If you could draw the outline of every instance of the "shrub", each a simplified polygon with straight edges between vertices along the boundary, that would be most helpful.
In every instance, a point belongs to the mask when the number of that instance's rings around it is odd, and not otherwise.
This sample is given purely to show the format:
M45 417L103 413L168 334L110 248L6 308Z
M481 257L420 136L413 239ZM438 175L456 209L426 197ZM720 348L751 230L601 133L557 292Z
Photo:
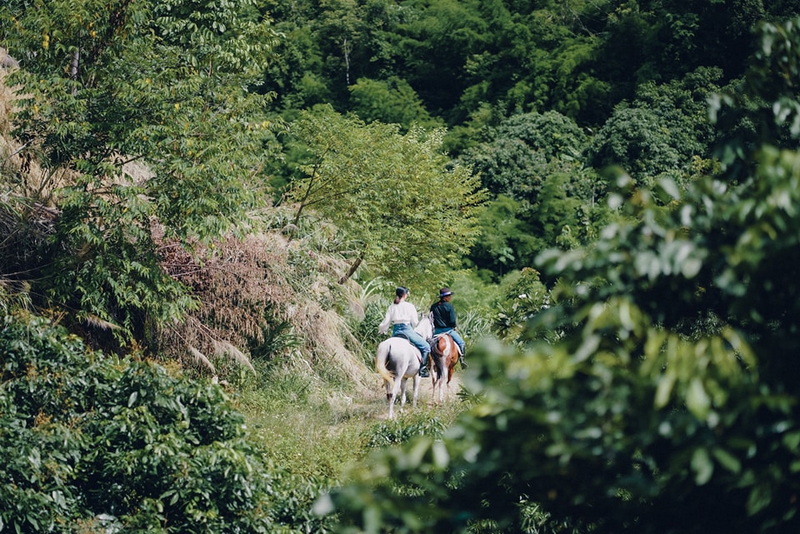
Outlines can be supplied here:
M260 464L247 440L242 416L232 410L221 388L191 381L150 362L106 357L98 352L88 352L80 340L40 318L6 315L0 322L0 362L3 368L0 389L0 472L0 531L6 526L15 531L71 530L78 528L138 529L159 532L273 532L269 505L272 497L269 472Z

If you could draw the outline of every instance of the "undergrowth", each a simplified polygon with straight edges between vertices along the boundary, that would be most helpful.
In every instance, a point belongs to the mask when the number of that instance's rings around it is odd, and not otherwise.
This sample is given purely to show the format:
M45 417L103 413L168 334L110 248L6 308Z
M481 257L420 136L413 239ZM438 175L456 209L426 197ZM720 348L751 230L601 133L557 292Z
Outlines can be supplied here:
M237 384L233 400L238 410L244 414L251 438L258 446L267 461L280 466L283 471L305 483L305 493L295 505L295 511L312 508L315 500L329 489L347 483L350 472L367 461L368 454L375 449L396 445L420 435L439 437L466 405L456 398L440 406L432 406L423 391L416 409L407 404L394 420L386 419L387 407L383 388L376 375L372 390L364 391L352 385L340 384L334 387L311 374L276 365L265 365L260 368L258 377L252 377Z

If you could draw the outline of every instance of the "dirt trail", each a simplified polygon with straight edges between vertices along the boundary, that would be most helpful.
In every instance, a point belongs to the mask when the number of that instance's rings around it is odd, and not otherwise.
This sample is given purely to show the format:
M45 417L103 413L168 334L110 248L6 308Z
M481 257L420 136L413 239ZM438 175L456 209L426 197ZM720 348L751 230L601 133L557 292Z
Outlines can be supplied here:
M388 417L388 408L386 402L384 383L376 373L375 387L370 390L369 398L364 399L369 405L375 417L384 418ZM434 406L432 378L421 378L419 393L418 407L423 408ZM445 403L455 402L457 399L457 394L460 389L461 370L454 373L449 385L449 389L445 390ZM410 378L407 383L407 404L410 405L412 394L413 396L413 382Z

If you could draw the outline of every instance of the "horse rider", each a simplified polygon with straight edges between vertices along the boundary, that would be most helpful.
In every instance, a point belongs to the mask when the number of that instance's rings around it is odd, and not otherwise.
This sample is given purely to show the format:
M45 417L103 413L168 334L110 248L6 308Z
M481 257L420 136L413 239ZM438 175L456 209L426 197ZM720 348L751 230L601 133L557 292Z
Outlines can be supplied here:
M434 335L445 334L449 334L460 350L459 361L464 369L467 367L464 357L465 353L465 343L460 334L456 331L457 323L457 317L455 307L451 304L452 292L448 287L440 289L438 302L431 305L430 310L433 316Z
M394 302L388 308L384 320L379 326L379 333L386 334L390 325L392 325L392 337L404 337L420 351L422 358L422 362L420 366L420 376L425 377L429 376L427 364L431 346L414 329L419 321L418 314L415 306L406 300L411 291L404 287L397 287Z

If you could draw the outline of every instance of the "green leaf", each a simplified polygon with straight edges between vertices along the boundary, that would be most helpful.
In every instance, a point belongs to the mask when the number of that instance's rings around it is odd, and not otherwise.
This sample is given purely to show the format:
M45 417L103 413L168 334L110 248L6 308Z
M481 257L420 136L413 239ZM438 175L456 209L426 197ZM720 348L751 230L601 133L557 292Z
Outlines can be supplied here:
M712 451L714 458L724 467L736 475L741 472L741 462L737 457L725 450L719 447L715 447Z
M697 485L703 486L709 481L713 474L714 470L714 465L708 453L707 449L703 448L698 448L693 453L691 461L691 467L695 474L694 478Z
M711 401L703 385L702 378L695 377L690 380L686 396L686 403L689 410L700 420L705 420L710 411Z
M654 399L654 408L663 408L669 401L673 389L677 379L677 375L674 370L668 369L664 374L659 377L657 385L656 392Z
M758 484L751 489L746 504L746 510L748 515L753 516L771 504L772 500L772 489L766 484Z

